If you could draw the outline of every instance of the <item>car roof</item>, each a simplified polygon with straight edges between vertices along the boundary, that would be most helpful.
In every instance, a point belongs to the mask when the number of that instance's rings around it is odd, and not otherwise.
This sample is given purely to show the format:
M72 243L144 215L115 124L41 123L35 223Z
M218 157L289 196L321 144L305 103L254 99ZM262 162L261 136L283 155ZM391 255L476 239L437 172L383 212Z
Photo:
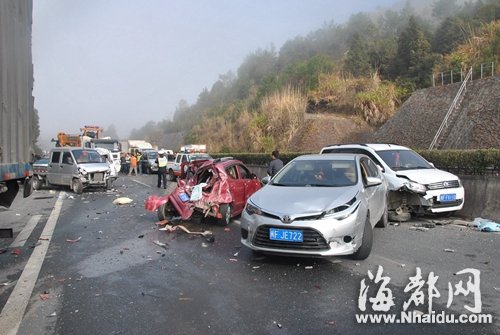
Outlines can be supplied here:
M350 144L335 144L326 146L321 149L322 150L330 148L341 147L352 148L356 147L357 148L362 147L360 148L366 147L370 148L376 151L395 150L412 150L408 148L407 147L395 144L375 143L352 143Z
M355 160L357 156L358 157L361 156L366 156L361 154L341 153L330 153L326 155L324 154L316 154L304 155L296 157L294 160L330 160L333 158L340 160Z

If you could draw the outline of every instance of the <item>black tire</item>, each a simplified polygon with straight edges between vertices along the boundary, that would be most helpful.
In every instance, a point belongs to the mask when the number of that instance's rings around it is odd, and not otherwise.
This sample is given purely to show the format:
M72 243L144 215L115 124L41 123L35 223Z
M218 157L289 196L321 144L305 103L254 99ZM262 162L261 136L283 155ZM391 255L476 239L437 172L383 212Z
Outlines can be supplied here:
M175 217L175 211L172 207L172 205L168 202L163 204L157 209L157 213L159 221L168 220L170 220L174 215Z
M33 179L32 186L34 190L39 190L41 189L43 185L43 181L37 176L34 176Z
M386 206L383 214L379 221L377 222L376 227L380 228L384 228L387 227L389 219L388 218L388 210Z
M363 260L367 258L370 254L371 252L373 241L373 230L370 223L369 218L368 216L365 221L365 225L364 227L362 241L361 245L355 253L351 255L352 258L356 260Z
M82 194L83 192L83 186L82 182L78 179L73 179L72 183L72 187L73 191L77 194Z
M108 179L106 182L106 190L112 190L113 186L113 184L111 179Z
M404 212L399 214L398 214L394 211L390 211L388 214L388 220L392 222L405 222L410 220L411 218L411 213Z
M222 216L222 218L218 219L217 220L220 225L226 226L230 223L232 214L232 206L229 204L221 204L219 208L219 212Z
M194 211L190 219L192 223L197 224L201 224L203 220L203 214L199 212L195 211Z
M170 169L168 172L167 176L167 180L170 181L175 181L175 176L173 170Z

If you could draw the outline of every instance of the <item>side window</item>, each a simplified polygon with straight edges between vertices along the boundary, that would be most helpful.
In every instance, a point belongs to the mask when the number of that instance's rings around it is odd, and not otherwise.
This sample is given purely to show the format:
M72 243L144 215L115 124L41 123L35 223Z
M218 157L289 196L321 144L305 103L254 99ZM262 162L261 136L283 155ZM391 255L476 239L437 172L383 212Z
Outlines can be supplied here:
M245 167L241 165L238 165L238 167L240 174L241 179L252 179L252 175L249 170Z
M226 168L226 172L230 178L234 179L238 179L237 175L236 166L233 165Z
M366 177L379 177L379 171L377 167L373 161L369 159L365 158L362 158L360 164L361 162L361 169L363 177L363 178L366 182Z
M182 155L181 160L183 162L187 162L188 160L188 159L187 155Z
M182 162L181 161L181 159L183 155L178 155L176 158L175 162L178 163Z
M60 160L60 156L61 152L57 151L56 151L52 153L51 162L52 163L58 164Z
M63 154L63 158L62 163L64 164L71 165L73 164L73 160L71 156L71 153L69 152L64 152Z

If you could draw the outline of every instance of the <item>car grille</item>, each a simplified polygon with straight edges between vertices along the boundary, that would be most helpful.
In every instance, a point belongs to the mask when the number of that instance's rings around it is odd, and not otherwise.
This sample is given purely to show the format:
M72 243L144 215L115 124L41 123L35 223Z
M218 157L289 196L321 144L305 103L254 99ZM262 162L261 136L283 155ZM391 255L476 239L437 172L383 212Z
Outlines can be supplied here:
M281 229L284 227L275 227L264 225L259 227L254 237L253 244L257 246L269 248L287 249L294 250L323 250L328 249L328 245L326 241L319 232L311 228L305 228L301 227L296 229L300 229L303 233L303 242L297 242L277 241L269 239L269 232L270 228L276 228Z
M92 180L95 181L103 181L104 179L104 174L102 173L96 173L92 174Z
M439 182L433 183L426 185L429 190L433 190L451 188L457 188L460 186L458 180L451 180L453 181L449 181Z
M434 196L433 201L434 199L432 207L435 208L440 208L453 207L461 205L463 201L463 199L458 199L454 201L450 202L440 202L436 199L438 198Z

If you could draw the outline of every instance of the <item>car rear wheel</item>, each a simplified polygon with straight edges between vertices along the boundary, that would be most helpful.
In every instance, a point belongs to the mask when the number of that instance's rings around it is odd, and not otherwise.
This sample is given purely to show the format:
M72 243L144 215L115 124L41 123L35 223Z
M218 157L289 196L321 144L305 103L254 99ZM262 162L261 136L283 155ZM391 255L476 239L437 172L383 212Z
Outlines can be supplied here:
M73 191L77 194L82 194L83 192L83 186L82 182L78 179L73 179L72 183L72 187Z
M232 208L230 204L221 204L219 208L219 213L220 213L222 217L219 219L218 218L218 223L225 226L229 224L231 219L232 212Z
M370 255L372 247L373 237L373 231L369 220L369 216L368 216L365 221L361 246L359 248L355 253L351 255L353 259L358 260L364 260Z
M175 176L173 170L169 170L167 176L168 181L173 181L175 180Z
M33 178L33 189L36 190L40 190L42 188L43 184L42 180L39 177L35 176Z

